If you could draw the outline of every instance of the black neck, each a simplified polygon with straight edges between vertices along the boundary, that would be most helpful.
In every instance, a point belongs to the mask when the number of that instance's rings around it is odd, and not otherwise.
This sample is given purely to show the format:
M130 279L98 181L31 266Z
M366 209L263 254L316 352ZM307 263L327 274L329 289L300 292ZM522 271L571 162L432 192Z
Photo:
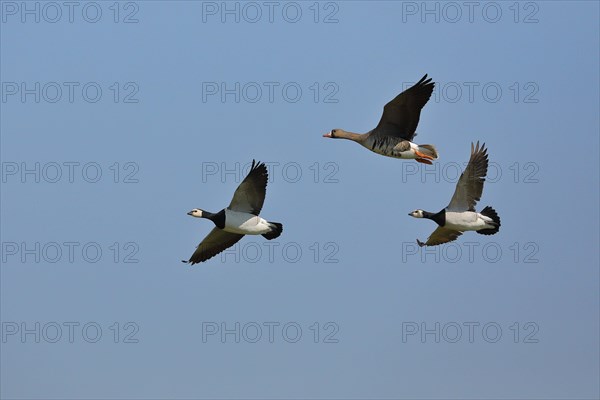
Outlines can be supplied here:
M429 219L433 220L435 222L440 226L444 226L446 221L445 213L445 209L442 209L441 211L437 213L433 213L425 211L423 211L423 217Z
M216 213L212 213L207 211L203 211L202 214L202 218L205 218L211 220L218 228L223 229L225 226L225 211L224 209Z

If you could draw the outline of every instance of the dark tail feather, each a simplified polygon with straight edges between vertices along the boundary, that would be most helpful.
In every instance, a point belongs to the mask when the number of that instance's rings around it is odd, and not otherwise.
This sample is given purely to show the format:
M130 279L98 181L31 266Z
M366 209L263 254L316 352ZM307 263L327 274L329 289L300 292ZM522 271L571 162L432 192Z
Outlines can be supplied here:
M420 144L422 145L418 145L419 149L419 151L425 154L430 156L434 159L438 159L438 153L435 147L435 146L428 144Z
M480 213L483 215L488 217L492 219L495 226L494 228L484 229L476 231L477 233L485 235L492 235L498 232L501 225L500 218L495 210L491 206L486 206Z
M283 226L281 223L273 222L269 222L269 224L272 230L269 232L262 235L264 237L268 240L271 240L276 238L280 236L283 230Z

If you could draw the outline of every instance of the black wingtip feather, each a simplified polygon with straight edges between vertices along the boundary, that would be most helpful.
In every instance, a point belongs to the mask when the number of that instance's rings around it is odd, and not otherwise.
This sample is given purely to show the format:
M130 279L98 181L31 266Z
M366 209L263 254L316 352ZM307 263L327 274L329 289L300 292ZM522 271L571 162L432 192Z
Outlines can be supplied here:
M268 173L268 171L266 165L262 162L258 161L258 162L253 159L251 168L249 172L249 174L260 169L260 170L264 170L261 172Z
M425 86L430 85L433 87L435 84L435 82L432 82L432 78L428 78L428 74L426 74L413 86Z

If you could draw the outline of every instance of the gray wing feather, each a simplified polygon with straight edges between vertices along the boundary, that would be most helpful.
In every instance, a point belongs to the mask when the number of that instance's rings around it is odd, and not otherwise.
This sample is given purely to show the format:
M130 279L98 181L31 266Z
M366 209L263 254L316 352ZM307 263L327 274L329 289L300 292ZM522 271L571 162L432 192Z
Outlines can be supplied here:
M376 128L372 131L374 135L389 136L397 137L411 141L415 135L416 130L420 117L421 110L428 101L434 89L434 83L431 78L427 79L427 73L421 80L414 85L397 96L391 101L384 106L384 110L381 118Z
M202 240L202 242L198 245L196 250L191 257L188 262L193 265L207 260L218 254L224 250L232 246L241 239L245 235L227 232L216 227Z
M475 206L481 197L488 167L488 159L487 150L484 143L480 148L478 141L475 147L471 142L471 154L469 162L466 169L461 175L457 183L455 191L447 209L451 211L475 211Z
M450 229L442 227L438 227L428 238L427 242L423 243L417 239L417 243L421 246L433 246L453 241L460 236L463 232Z
M260 163L256 164L254 160L253 161L251 169L246 177L238 187L235 192L228 208L235 211L245 212L250 213L255 215L259 215L265 199L267 182L268 180L268 172L264 163Z

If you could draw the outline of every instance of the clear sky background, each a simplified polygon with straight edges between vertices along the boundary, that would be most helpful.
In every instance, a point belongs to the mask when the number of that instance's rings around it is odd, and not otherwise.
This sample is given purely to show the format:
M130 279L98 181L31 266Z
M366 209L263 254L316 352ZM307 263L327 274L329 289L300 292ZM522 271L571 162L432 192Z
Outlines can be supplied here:
M599 398L599 7L597 2L476 3L471 9L462 3L362 1L253 4L190 1L78 2L71 8L60 3L2 1L1 48L1 322L1 398L185 398ZM226 206L253 158L272 164L263 217L285 224L282 236L269 244L261 237L245 237L229 254L192 267L181 263L212 228L210 221L193 219L185 214L197 206L215 212ZM384 104L428 72L438 86L422 113L416 142L436 144L441 156L433 167L379 156L349 142L324 139L321 134L335 127L363 133L377 125ZM455 243L422 252L414 245L434 231L435 223L406 215L417 207L436 212L447 205L454 190L457 171L468 159L472 140L487 143L491 166L479 209L491 204L502 218L502 229L493 237L467 232Z

